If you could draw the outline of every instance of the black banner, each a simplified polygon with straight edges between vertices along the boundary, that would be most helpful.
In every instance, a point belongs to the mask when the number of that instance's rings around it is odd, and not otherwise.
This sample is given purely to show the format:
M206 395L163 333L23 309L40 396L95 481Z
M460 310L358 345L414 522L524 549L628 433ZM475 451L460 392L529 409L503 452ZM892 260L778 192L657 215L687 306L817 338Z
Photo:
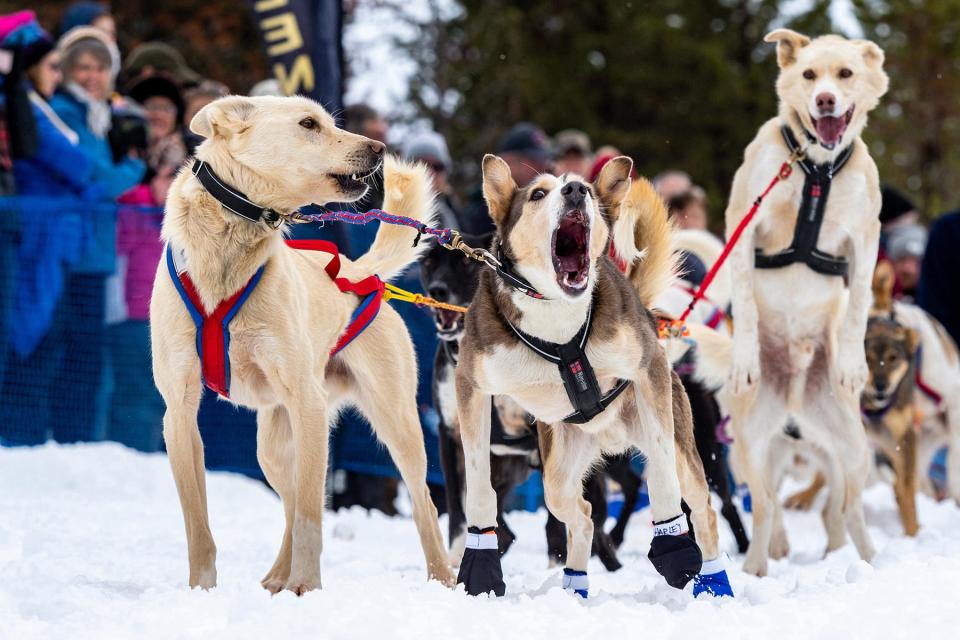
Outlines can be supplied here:
M273 72L285 95L304 95L319 101L328 111L339 112L342 108L343 85L341 36L342 32L341 0L249 0Z

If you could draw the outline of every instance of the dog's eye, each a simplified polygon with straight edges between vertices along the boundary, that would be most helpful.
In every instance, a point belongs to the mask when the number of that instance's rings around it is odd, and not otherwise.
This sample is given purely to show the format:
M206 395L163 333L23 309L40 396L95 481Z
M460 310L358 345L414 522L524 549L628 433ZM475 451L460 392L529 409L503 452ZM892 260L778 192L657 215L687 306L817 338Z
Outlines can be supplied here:
M841 79L845 79L850 78L853 74L852 70L848 68L843 68L839 71L838 75Z
M535 189L531 194L530 201L537 201L545 197L546 193L543 189Z
M306 117L299 122L299 125L304 128L310 130L317 128L318 124L314 118L310 117Z
M803 77L808 80L812 80L816 79L816 74L813 70L809 69L808 69L803 72Z

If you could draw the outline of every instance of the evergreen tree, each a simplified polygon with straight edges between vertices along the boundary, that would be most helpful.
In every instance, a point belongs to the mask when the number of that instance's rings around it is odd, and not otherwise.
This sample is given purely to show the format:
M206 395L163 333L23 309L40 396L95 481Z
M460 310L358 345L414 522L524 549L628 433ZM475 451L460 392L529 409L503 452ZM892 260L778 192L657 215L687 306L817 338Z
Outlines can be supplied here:
M890 0L880 3L869 0L855 0L854 5L866 37L877 42L885 51L887 72L891 77L890 91L884 98L867 131L872 153L879 165L882 181L907 191L916 198L918 206L929 218L960 205L960 0Z

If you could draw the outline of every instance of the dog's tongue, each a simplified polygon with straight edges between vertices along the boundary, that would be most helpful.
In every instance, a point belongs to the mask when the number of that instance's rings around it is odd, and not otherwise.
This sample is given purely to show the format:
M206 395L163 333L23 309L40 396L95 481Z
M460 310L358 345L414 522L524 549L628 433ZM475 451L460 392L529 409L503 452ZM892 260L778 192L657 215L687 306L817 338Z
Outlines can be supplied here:
M828 145L834 145L839 141L846 127L846 123L844 117L824 116L816 120L816 130L821 142Z

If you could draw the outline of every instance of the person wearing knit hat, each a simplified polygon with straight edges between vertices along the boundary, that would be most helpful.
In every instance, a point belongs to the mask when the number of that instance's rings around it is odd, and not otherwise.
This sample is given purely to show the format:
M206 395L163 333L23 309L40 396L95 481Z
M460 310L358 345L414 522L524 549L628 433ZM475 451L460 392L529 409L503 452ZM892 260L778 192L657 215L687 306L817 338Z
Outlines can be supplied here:
M896 227L887 237L886 258L892 263L895 273L898 296L906 302L912 302L915 297L921 274L921 266L927 243L928 235L927 230L918 223L909 223Z
M115 21L107 5L101 2L96 2L81 0L68 6L62 17L58 32L60 36L77 27L84 26L91 26L99 29L105 33L111 41L116 42L116 26Z
M182 88L189 88L195 86L203 80L201 75L188 66L181 53L169 44L157 41L151 41L140 44L127 55L123 68L123 77L129 79L164 72L173 77Z
M431 175L433 190L437 195L436 206L441 222L444 227L459 229L461 227L459 207L448 181L449 172L452 167L452 163L445 139L438 133L429 131L412 135L404 145L404 156L411 161L419 161L426 165Z
M108 137L112 124L110 99L115 78L114 65L116 46L102 30L90 26L71 29L58 42L65 82L50 100L50 105L63 122L78 135L78 146L92 167L88 185L97 190L96 199L91 196L83 212L83 242L76 263L70 268L51 332L58 337L58 347L71 355L71 366L59 368L35 386L44 397L51 413L49 428L60 443L93 439L97 425L98 403L94 401L101 388L106 347L104 329L107 306L107 278L117 270L117 197L141 182L146 170L144 163L133 153L115 159Z

